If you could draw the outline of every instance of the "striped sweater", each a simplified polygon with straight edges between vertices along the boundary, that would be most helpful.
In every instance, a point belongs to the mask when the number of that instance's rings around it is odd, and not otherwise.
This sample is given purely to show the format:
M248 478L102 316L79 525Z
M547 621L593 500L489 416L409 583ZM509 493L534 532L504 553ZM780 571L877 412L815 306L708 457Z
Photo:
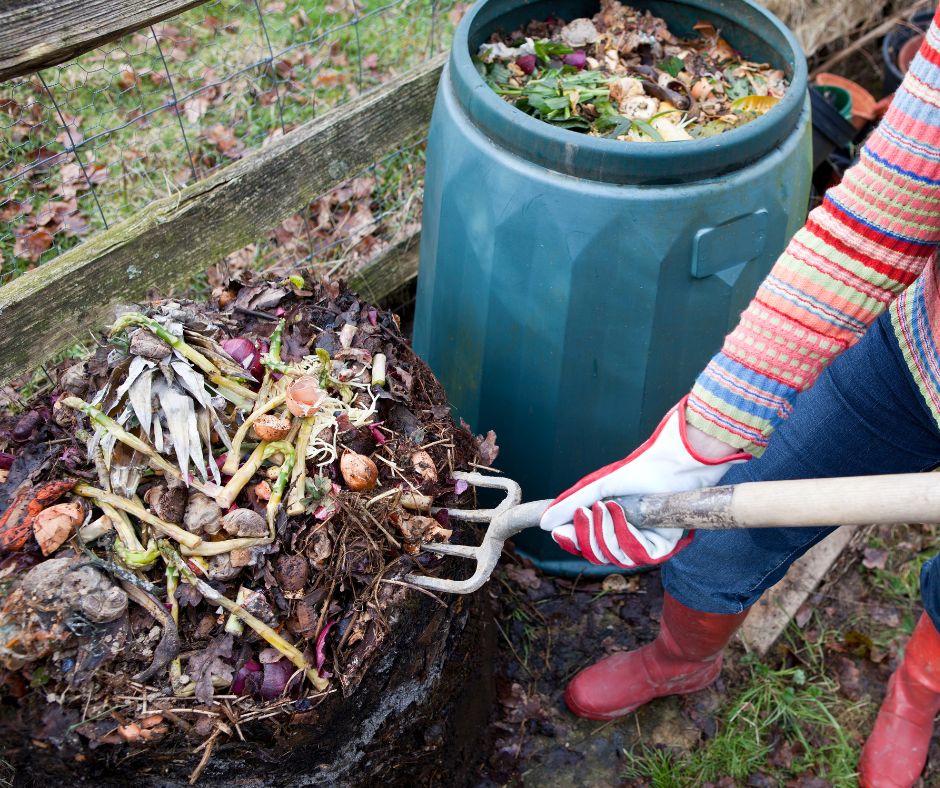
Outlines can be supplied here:
M886 114L839 185L829 190L773 267L722 348L698 378L687 403L687 422L734 446L760 454L774 428L788 417L798 392L810 387L827 364L837 355L855 343L879 315L890 307L892 322L905 357L924 398L940 425L940 296L936 255L940 238L940 8L925 41Z

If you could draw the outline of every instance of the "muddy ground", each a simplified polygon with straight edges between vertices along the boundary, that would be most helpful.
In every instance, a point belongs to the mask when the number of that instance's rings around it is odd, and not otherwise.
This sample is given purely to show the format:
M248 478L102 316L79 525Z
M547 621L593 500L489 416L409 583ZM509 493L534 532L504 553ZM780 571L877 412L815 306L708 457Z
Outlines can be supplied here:
M736 642L729 651L724 672L714 687L686 697L660 699L621 720L604 724L580 719L565 710L562 691L568 678L603 654L640 646L655 637L664 598L658 570L630 577L621 591L618 584L550 579L512 555L505 559L488 591L494 596L499 627L498 708L490 730L492 746L476 785L555 786L562 788L636 785L801 786L808 788L854 784L854 777L832 776L826 763L812 761L817 727L805 730L810 752L793 743L792 731L770 729L766 762L753 767L747 777L701 781L667 775L638 777L627 767L625 753L649 748L672 755L677 762L707 750L737 711L732 702L755 683L755 660ZM883 697L886 682L921 611L916 580L920 565L934 550L936 531L911 526L898 533L873 529L859 534L762 664L772 671L802 668L811 683L821 684L820 701L847 732L850 772ZM940 733L934 739L922 786L940 785Z

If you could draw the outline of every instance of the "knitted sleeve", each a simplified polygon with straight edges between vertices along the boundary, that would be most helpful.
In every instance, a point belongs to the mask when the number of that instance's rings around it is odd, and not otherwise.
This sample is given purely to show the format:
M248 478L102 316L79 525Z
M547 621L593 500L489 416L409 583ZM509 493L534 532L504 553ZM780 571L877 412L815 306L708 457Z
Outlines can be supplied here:
M767 276L737 325L697 380L687 403L688 423L736 447L760 454L775 426L788 417L797 394L810 386L833 358L853 344L898 295L918 278L940 241L940 9L921 48L883 120L867 141L857 162L809 216Z

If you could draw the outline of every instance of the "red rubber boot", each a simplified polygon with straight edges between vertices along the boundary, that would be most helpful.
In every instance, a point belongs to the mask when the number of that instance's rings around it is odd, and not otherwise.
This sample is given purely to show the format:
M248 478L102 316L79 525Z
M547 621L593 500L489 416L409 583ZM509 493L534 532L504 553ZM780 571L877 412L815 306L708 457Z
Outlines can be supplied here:
M924 768L933 731L934 718L940 710L940 635L927 615L923 613L908 644L901 665L890 678L886 696L881 706L872 732L865 744L859 764L860 783L864 788L908 788L914 785Z
M747 611L737 614L718 614L701 612L686 607L666 593L660 632L655 641L632 652L611 655L580 672L568 685L565 696L567 706L575 715L596 720L608 720L623 716L657 697L695 692L708 686L716 680L721 668L723 649L747 615Z

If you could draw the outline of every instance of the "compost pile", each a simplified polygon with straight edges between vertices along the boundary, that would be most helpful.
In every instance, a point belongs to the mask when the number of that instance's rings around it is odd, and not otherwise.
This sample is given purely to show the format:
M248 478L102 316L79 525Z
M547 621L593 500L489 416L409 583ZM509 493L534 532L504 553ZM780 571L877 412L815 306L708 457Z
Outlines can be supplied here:
M477 67L490 86L508 102L542 121L583 133L634 142L670 142L709 137L740 127L766 112L781 99L788 85L784 72L767 64L749 61L726 42L712 23L703 20L694 26L699 36L682 40L671 33L663 19L612 0L603 0L599 14L566 22L552 15L511 33L496 32L480 48L476 58Z
M452 422L443 389L403 339L396 316L370 307L337 286L293 277L285 281L242 280L217 290L210 305L170 300L120 312L92 359L59 365L56 387L21 413L0 418L4 486L0 487L0 674L7 713L40 745L91 748L128 743L145 747L218 732L217 718L232 737L245 737L246 723L313 707L331 691L353 692L380 650L402 592L414 594L405 576L428 571L438 559L419 551L422 543L451 539L445 511L433 516L432 505L467 505L471 492L451 475L476 460L488 465L495 457L494 435L479 439Z

